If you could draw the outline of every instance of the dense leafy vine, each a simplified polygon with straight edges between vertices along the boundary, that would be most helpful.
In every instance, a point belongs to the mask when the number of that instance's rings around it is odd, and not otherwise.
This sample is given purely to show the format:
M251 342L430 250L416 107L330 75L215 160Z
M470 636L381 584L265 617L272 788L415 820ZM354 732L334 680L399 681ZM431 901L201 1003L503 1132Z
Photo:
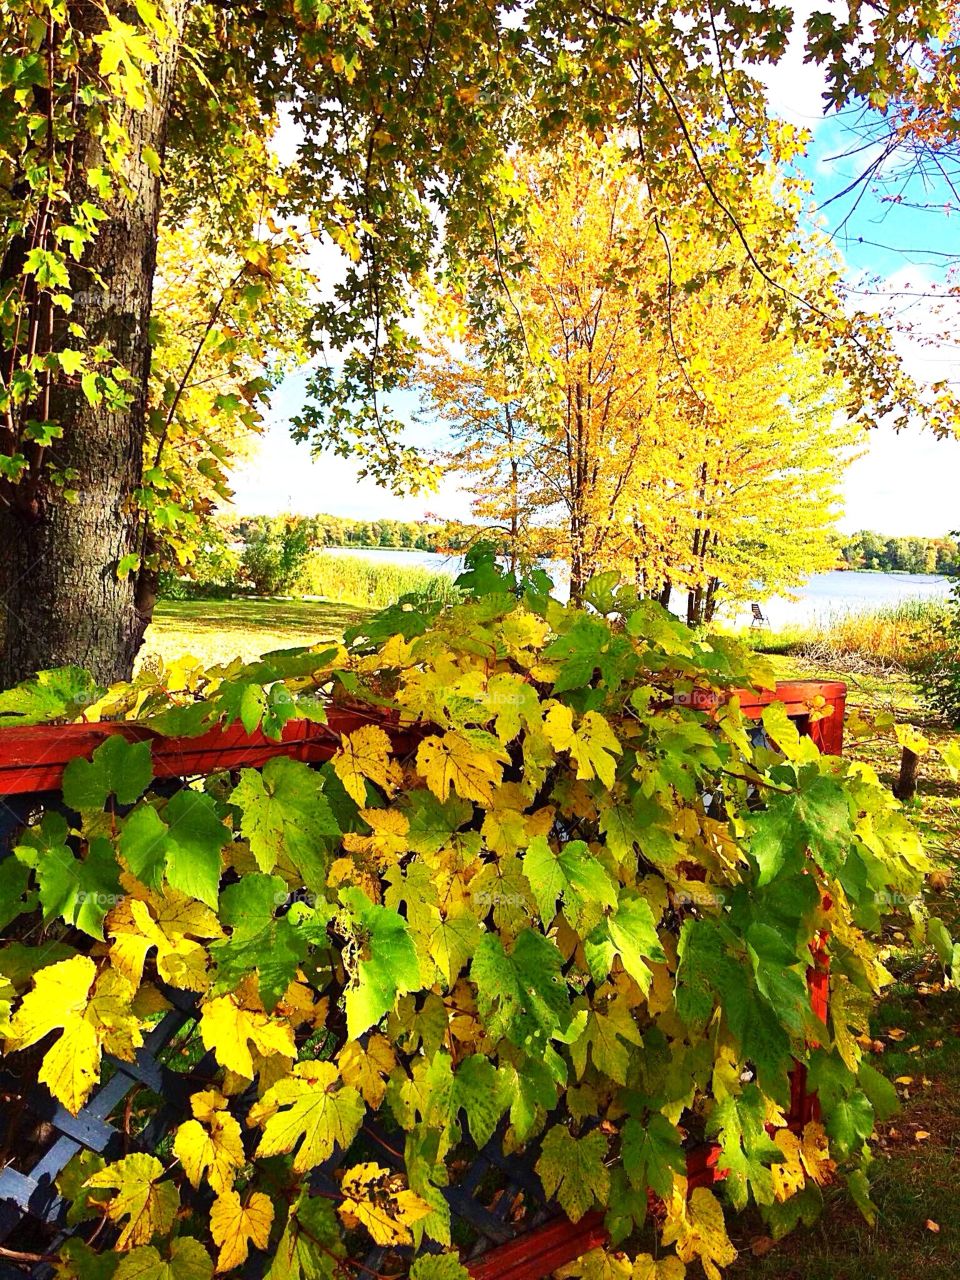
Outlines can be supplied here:
M75 1221L106 1222L91 1245L78 1236L62 1252L61 1276L210 1277L267 1250L271 1280L333 1276L362 1239L415 1247L417 1280L461 1277L443 1187L500 1126L508 1151L538 1143L537 1174L572 1220L601 1209L612 1238L604 1267L619 1275L679 1277L695 1258L711 1278L734 1257L720 1206L756 1203L776 1234L817 1213L823 1184L843 1175L868 1216L869 1134L894 1103L892 1087L860 1057L870 998L888 979L871 936L891 904L915 897L927 863L914 830L867 765L820 754L773 703L758 741L732 698L708 713L692 694L770 682L762 662L727 638L703 639L607 577L592 580L583 608L558 604L541 575L517 585L481 554L470 557L463 601L444 610L395 605L328 649L287 651L208 673L156 671L105 694L68 671L3 696L2 712L37 719L99 699L85 714L135 715L165 733L197 732L221 719L279 734L285 721L341 702L370 714L320 770L286 757L175 791L152 790L151 744L115 736L65 770L62 814L52 810L23 832L0 872L7 935L17 940L42 923L43 946L12 940L0 950L7 1055L44 1043L39 1079L73 1113L94 1090L104 1053L130 1060L173 989L198 993L198 1039L218 1065L168 1145L109 1164L86 1154L60 1180ZM829 939L832 967L828 1026L812 1013L806 982L811 942ZM709 1137L720 1143L724 1182L687 1192L685 1149ZM822 1119L789 1126L790 1073L800 1061L818 1094ZM380 1165L363 1131L375 1112L403 1154L403 1177ZM339 1194L311 1195L310 1172L340 1152ZM598 1255L573 1270L592 1275Z

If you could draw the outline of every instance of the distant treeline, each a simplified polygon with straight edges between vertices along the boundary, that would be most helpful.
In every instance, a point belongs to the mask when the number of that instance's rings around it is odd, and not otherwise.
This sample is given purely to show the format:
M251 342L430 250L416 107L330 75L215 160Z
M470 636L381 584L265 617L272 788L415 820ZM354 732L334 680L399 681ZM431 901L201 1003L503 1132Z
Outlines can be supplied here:
M361 520L327 514L273 517L269 516L245 516L222 519L217 523L229 538L245 544L267 536L282 526L294 526L301 541L311 550L337 546L412 549L433 552L449 552L463 549L484 533L476 526L452 522L404 521L388 518ZM960 543L952 537L889 537L870 531L860 531L851 535L836 534L837 553L842 566L852 569L916 573L960 573Z
M467 545L476 531L468 527L446 523L414 522L389 519L360 520L330 515L321 514L283 517L286 521L293 521L312 549L340 546L413 549L433 552L458 550ZM228 521L230 535L240 541L248 542L274 528L279 518L266 516L250 516Z
M860 531L852 535L838 535L839 552L847 568L861 570L879 570L889 572L906 572L915 574L932 573L950 574L960 572L960 546L954 538L904 537L886 537L871 531Z

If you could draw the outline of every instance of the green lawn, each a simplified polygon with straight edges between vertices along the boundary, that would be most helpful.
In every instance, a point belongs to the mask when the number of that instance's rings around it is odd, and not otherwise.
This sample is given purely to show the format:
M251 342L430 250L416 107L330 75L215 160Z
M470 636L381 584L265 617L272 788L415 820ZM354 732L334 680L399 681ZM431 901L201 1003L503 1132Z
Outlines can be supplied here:
M269 650L313 644L324 640L339 639L344 629L372 611L358 606L332 603L277 599L165 602L158 604L153 621L146 634L141 662L158 655L166 662L191 654L206 666L229 661L237 655L250 660Z

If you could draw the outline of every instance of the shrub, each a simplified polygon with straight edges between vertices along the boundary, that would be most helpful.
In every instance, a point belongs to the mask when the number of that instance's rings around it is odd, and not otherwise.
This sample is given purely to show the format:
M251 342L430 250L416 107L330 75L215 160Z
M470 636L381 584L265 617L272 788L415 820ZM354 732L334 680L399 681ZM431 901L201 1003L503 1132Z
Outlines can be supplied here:
M653 1253L676 1247L670 1275L699 1255L709 1276L734 1257L717 1195L737 1210L754 1200L775 1235L820 1210L822 1186L843 1176L868 1215L869 1133L894 1104L893 1087L861 1059L871 994L887 979L870 936L894 903L915 900L926 863L914 831L887 790L856 764L820 755L774 705L763 718L778 751L751 742L735 701L709 717L690 694L768 680L764 665L731 639L695 636L651 602L637 606L603 579L587 590L591 609L562 605L545 594L542 577L518 590L478 555L459 582L470 595L447 608L394 606L347 633L347 648L279 653L168 698L163 682L113 690L112 707L134 706L157 730L180 733L238 717L275 735L289 717L318 714L317 691L419 726L399 749L375 721L346 736L331 763L316 771L287 757L174 794L150 791L150 744L116 738L67 768L62 792L69 822L55 808L21 838L7 901L19 935L50 941L62 921L76 950L64 959L21 947L6 1029L8 1053L44 1041L41 1081L74 1113L95 1086L103 1050L130 1059L159 1006L158 983L199 993L199 1041L217 1063L167 1147L108 1164L86 1153L60 1187L104 1255L113 1247L100 1222L117 1222L130 1276L159 1267L155 1245L182 1252L194 1275L243 1264L250 1247L276 1254L275 1274L330 1275L330 1262L374 1242L452 1248L445 1185L502 1124L508 1151L538 1145L537 1175L572 1220L602 1210L614 1245L629 1247L649 1275ZM834 938L828 1025L812 1014L805 980L813 938ZM685 1147L708 1138L718 1142L725 1183L687 1193ZM821 1117L793 1130L785 1121L797 1061L819 1094ZM382 1169L363 1127L372 1113L390 1128L401 1171ZM343 1178L312 1197L310 1172L339 1152ZM456 1260L422 1256L417 1278L465 1278ZM149 1096L137 1103L141 1124L165 1104Z
M953 726L960 727L960 581L953 588L951 605L921 639L920 651L923 656L918 666L918 682L925 700Z
M161 573L158 588L158 597L169 600L210 599L225 598L239 589L240 557L237 551L228 544L222 533L212 526L194 559L186 568L186 572L179 573L167 568Z
M855 666L879 669L897 669L918 673L930 659L932 653L945 647L943 627L948 614L947 604L941 600L910 599L874 610L836 612L815 624L791 627L781 632L756 631L747 641L761 652L798 654L826 666L841 666L848 670Z
M241 559L242 571L258 595L272 595L289 592L295 584L309 552L308 532L305 526L294 520L281 519L254 533L244 548Z
M309 556L301 568L296 588L305 595L313 595L344 603L381 608L394 603L404 596L423 602L450 603L457 599L459 594L450 575L434 572L415 564L406 565L381 562L359 557L316 553Z

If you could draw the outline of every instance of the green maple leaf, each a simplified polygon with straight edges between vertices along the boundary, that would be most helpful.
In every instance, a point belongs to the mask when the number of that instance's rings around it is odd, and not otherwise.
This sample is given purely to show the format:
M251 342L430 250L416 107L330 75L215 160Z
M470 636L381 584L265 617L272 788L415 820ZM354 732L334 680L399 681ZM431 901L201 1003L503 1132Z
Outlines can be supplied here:
M333 1280L338 1273L337 1260L345 1254L341 1233L333 1205L322 1197L303 1192L292 1208L273 1255L273 1259L265 1280Z
M839 780L819 773L814 764L800 770L797 775L797 790L769 793L764 810L748 818L749 848L759 868L759 885L765 885L782 873L793 874L802 869L807 851L827 874L837 874L854 836L847 795Z
M712 920L687 920L682 929L678 946L679 963L677 970L676 1000L677 1010L682 1020L695 1032L702 1031L712 1015L719 992L733 988L742 978L742 972L728 953L721 933Z
M60 814L47 812L38 826L27 829L14 852L19 862L32 868L39 890L39 896L45 922L60 917L99 940L103 940L102 921L120 896L119 867L112 844L101 836L92 839L83 857L76 856L67 843L69 826Z
M229 941L210 946L217 965L216 988L221 991L235 989L246 974L257 971L260 997L270 1013L289 985L306 956L316 932L308 927L317 921L316 913L306 904L294 903L284 915L277 917L277 910L288 900L287 886L281 877L252 874L225 888L220 898L219 919L232 930Z
M760 1083L772 1097L785 1101L789 1094L788 1071L792 1045L778 1013L758 991L743 960L735 954L736 939L726 935L714 921L705 920L686 920L679 940L676 997L677 1013L693 1032L702 1031L719 1002L727 1023L744 1056L752 1061L761 1077Z
M357 888L351 887L341 890L340 898L350 913L352 927L358 938L360 952L351 981L345 992L348 1034L354 1040L393 1008L398 995L419 989L421 984L419 964L415 945L406 921L396 912L373 903Z
M595 1202L605 1203L610 1183L609 1173L604 1162L608 1147L607 1137L596 1130L579 1139L573 1137L563 1125L555 1125L546 1133L536 1167L548 1198L555 1198L571 1220L577 1223Z
M133 804L143 794L153 777L150 741L128 742L121 734L113 734L95 750L90 761L77 757L68 763L64 771L62 785L64 803L78 812L95 812L103 809L108 799L112 794L121 805Z
M471 968L471 976L477 988L477 1006L482 1022L493 1039L507 1038L520 1047L543 1043L568 1031L571 1015L566 982L562 972L562 958L556 946L541 934L528 928L520 932L510 952L505 951L500 939L491 933L483 936L475 952Z
M545 1058L527 1057L519 1069L510 1063L505 1063L499 1068L509 1102L509 1118L517 1139L521 1142L526 1141L536 1129L543 1116L551 1111L556 1105L558 1088L564 1084L566 1075L562 1061L557 1055L548 1052ZM560 1069L559 1074L551 1071L550 1061L556 1062Z
M746 942L758 989L777 1013L782 1024L797 1035L808 1033L815 1039L818 1023L812 1012L806 978L806 964L772 925L757 923L748 928Z
M320 891L325 884L329 838L338 836L340 831L323 791L324 782L320 774L302 763L285 757L274 757L261 772L245 769L230 801L241 809L241 834L246 838L261 870L269 875L284 857L298 868L308 887Z
M522 860L524 872L533 890L545 925L549 924L556 913L558 900L562 900L565 914L578 931L585 920L589 920L589 927L599 918L602 908L616 906L616 888L609 874L584 841L568 841L555 853L545 836L538 836L532 840Z
M218 816L215 802L211 796L186 788L177 793L166 806L164 816L168 829L166 836L166 876L172 886L216 909L221 871L221 852L230 839L230 833Z
M813 917L820 904L820 895L815 879L808 874L802 872L792 875L781 874L770 883L761 887L754 884L742 884L729 891L729 923L743 936L756 921L776 929L787 944L796 948L799 955L809 941L813 930Z
M617 861L635 867L638 849L653 865L667 868L672 866L682 857L683 847L673 832L671 817L655 798L643 796L638 790L626 800L620 800L602 809L599 820L600 831L604 834L607 846Z
M589 1049L595 1068L619 1084L626 1085L630 1059L629 1045L640 1046L643 1041L629 1008L624 1001L612 1001L604 1013L592 1008L589 1012L584 1033L570 1045L571 1056L579 1079L584 1076Z
M74 1236L60 1247L56 1273L59 1280L113 1280L120 1258L116 1252L109 1250L98 1254L84 1241Z
M455 1111L462 1107L466 1114L470 1134L478 1149L484 1147L492 1136L501 1117L509 1105L509 1083L485 1055L474 1054L463 1060L458 1067L453 1080L453 1103Z
M435 1050L430 1057L420 1055L413 1063L409 1078L400 1073L391 1081L388 1093L392 1110L400 1126L409 1131L417 1125L437 1131L441 1136L447 1148L460 1137L459 1131L455 1129L456 1105L454 1098L454 1079L450 1055L442 1050Z
M35 678L0 693L0 726L40 724L55 719L74 720L83 709L99 699L106 690L95 683L91 675L80 667L69 666L38 672Z
M645 960L664 962L666 958L658 936L653 911L647 899L640 896L624 893L620 897L616 912L605 917L584 944L585 955L594 981L602 982L609 976L615 956L619 955L624 969L638 984L645 993L649 991L653 975Z
M686 1159L679 1130L661 1113L653 1113L644 1123L631 1115L624 1124L621 1143L621 1152L624 1169L632 1185L641 1193L650 1188L663 1199L672 1192L674 1174L686 1174Z
M418 789L404 794L399 803L409 823L408 839L411 850L423 854L435 853L449 844L460 827L473 817L473 807L472 803L452 794L446 801L440 801L430 790Z
M28 891L31 870L19 860L7 857L0 861L0 931L20 915L32 909L36 902L36 896Z
M151 804L143 804L134 809L122 822L119 840L119 850L130 871L143 884L153 889L159 889L162 883L166 862L166 838L168 827Z
M763 1217L770 1227L773 1238L778 1240L793 1231L801 1221L807 1227L813 1227L820 1218L823 1208L823 1197L819 1186L810 1178L803 1188L783 1202L775 1200L761 1208ZM861 1170L855 1172L862 1174Z
M847 1157L858 1143L867 1140L873 1132L875 1117L874 1109L866 1094L857 1088L849 1096L840 1098L835 1102L826 1118L826 1129L831 1141L831 1148L839 1157Z
M783 1161L783 1152L769 1137L765 1124L766 1118L764 1097L755 1084L747 1084L740 1096L727 1098L716 1106L709 1117L707 1133L719 1137L722 1151L721 1165L729 1169L726 1186L732 1202L740 1210L746 1206L751 1190L758 1204L769 1204L773 1199L773 1182L769 1166Z
M199 1240L189 1237L181 1237L170 1241L169 1254L166 1258L153 1246L141 1246L124 1255L120 1261L113 1280L211 1280L213 1273L213 1261Z
M409 1272L410 1280L469 1280L469 1273L459 1260L458 1254L450 1253L423 1255L417 1258Z
M632 646L621 637L616 635L604 620L582 613L566 632L551 642L544 651L544 657L549 662L558 664L559 672L553 687L554 694L581 688L591 683L595 671L599 670L605 685L612 688L619 684L626 669L635 660Z
M899 1099L894 1086L888 1079L866 1062L861 1062L857 1077L859 1085L871 1103L878 1121L882 1123L898 1112L900 1107Z

